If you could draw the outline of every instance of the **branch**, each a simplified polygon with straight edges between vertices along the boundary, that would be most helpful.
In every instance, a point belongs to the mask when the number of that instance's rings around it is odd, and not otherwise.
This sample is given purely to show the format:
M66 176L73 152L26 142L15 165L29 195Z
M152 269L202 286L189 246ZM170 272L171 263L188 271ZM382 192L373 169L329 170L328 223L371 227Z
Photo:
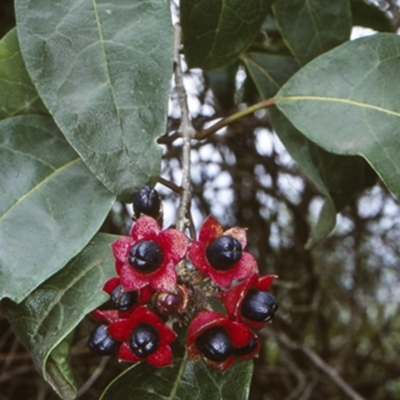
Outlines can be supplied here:
M274 333L270 331L268 333L273 335L286 347L292 350L299 350L305 354L314 364L318 368L323 372L341 389L353 400L367 400L360 395L347 383L343 379L334 368L331 367L320 358L318 354L308 347L302 344L298 344L290 340L285 334L281 333Z
M173 191L180 194L183 193L183 188L168 180L160 176L158 179L158 182L163 185L167 187Z
M183 138L182 155L182 181L181 186L183 190L178 210L176 224L177 230L184 231L188 222L187 215L191 199L191 189L190 162L191 140L195 132L191 122L187 102L187 97L183 81L183 74L181 66L179 51L181 40L181 29L179 24L175 24L175 31L174 59L175 63L175 85L178 96L179 103L181 111L181 123L178 131Z
M194 138L200 140L204 139L208 137L220 129L239 119L240 119L256 111L264 108L268 108L275 105L275 98L269 98L271 99L264 100L236 113L224 118L209 128L195 134Z
M205 139L220 129L228 125L233 122L242 118L258 110L271 107L275 105L275 98L271 98L262 101L251 106L227 117L222 119L212 126L202 131L196 133L192 136L194 139L201 140ZM182 136L180 131L176 131L170 136L165 135L159 138L158 141L159 144L169 144Z

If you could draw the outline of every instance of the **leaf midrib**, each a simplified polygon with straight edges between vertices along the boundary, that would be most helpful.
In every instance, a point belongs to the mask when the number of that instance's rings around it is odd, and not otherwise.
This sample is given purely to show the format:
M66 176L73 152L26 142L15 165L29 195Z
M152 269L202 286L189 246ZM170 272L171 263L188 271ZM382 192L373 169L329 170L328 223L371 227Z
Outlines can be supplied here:
M277 97L275 103L277 104L287 102L312 101L328 102L337 103L347 104L353 106L370 109L398 117L400 117L400 112L393 111L385 108L352 100L332 97L310 96L284 96L282 97Z
M105 42L102 31L100 18L98 10L98 6L96 0L92 0L93 7L96 21L97 28L99 36L99 41L102 51L105 63L108 83L110 89L114 107L117 116L118 124L121 134L121 138L123 146L122 147L123 153L126 159L131 171L134 169L132 165L132 161L128 154L127 149L128 148L125 142L124 134L121 119L120 110L118 106L114 88L111 81L111 76L106 49L104 44Z

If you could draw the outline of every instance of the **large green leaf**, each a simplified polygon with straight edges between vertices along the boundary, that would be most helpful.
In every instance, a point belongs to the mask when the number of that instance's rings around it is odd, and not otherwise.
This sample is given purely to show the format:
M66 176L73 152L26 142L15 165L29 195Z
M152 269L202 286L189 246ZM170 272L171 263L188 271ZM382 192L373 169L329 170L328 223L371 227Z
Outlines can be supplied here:
M63 269L40 286L18 305L7 299L2 302L2 310L10 321L12 327L18 338L31 353L34 362L37 369L63 399L73 399L76 394L76 389L69 363L69 357L71 333L85 315L100 305L107 299L107 295L101 290L104 282L114 274L114 259L109 245L117 238L110 235L98 234L82 252L77 256Z
M248 0L244 1L232 0L181 0L180 4L181 20L183 34L185 57L190 67L198 67L209 70L224 68L233 63L239 56L252 42L260 31L263 22L270 9L271 0Z
M20 52L16 30L12 29L0 42L0 119L6 118L20 114L49 114L44 106L27 72Z
M214 368L207 367L203 361L192 362L184 358L176 358L172 368L157 369L142 363L132 367L122 374L111 383L102 395L101 400L114 400L118 399L131 400L143 399L150 400L206 400L247 400L253 367L252 361L240 362L223 374Z
M115 0L111 2L103 0L66 0L62 1L46 0L16 0L17 27L23 57L29 73L42 99L65 136L95 175L115 194L126 200L142 186L159 178L161 150L154 139L165 134L168 102L173 60L173 35L169 2L164 0Z
M274 3L273 9L275 17L283 37L287 45L300 64L303 65L320 54L325 52L342 43L349 39L352 26L351 10L349 0L279 0Z
M18 303L46 279L60 269L87 244L98 230L116 198L95 178L58 130L51 118L43 116L18 116L0 121L0 162L1 166L0 183L0 298L7 296Z
M377 34L377 35L359 39L345 44L321 56L307 65L290 79L276 95L276 105L289 119L294 126L310 139L328 151L345 155L359 155L365 158L396 196L400 197L400 162L398 137L400 133L400 37L393 34Z

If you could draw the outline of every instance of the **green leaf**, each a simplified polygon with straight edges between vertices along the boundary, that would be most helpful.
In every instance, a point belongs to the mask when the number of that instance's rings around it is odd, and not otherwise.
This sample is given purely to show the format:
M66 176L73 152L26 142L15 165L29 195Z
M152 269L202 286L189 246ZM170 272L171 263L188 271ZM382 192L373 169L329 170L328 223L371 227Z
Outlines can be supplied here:
M400 104L399 100L400 86L400 37L393 34L377 34L345 44L323 55L310 63L291 78L276 95L276 105L288 117L292 124L311 140L330 152L346 155L359 155L365 158L396 196L400 197L400 158L398 150L398 136L400 132Z
M381 32L395 32L396 30L392 22L389 18L384 11L374 4L370 3L367 3L363 0L350 0L353 24L355 26L360 26L365 27Z
M206 71L205 75L209 83L212 90L213 94L217 101L219 106L224 110L231 110L235 105L236 81L236 76L238 71L239 63L235 63L225 69L216 71Z
M348 40L350 36L352 25L351 13L349 0L279 0L274 3L273 10L276 20L282 35L288 47L301 66L317 56Z
M0 156L1 164L0 187L0 298L7 296L18 303L47 278L59 270L86 245L98 230L115 200L114 196L92 175L79 157L64 139L51 118L43 116L18 116L0 121Z
M312 143L293 126L290 122L277 108L270 110L271 121L274 129L289 153L294 160L299 164L300 168L317 188L324 197L324 202L320 212L316 223L312 228L310 237L305 248L310 248L326 237L332 231L336 224L336 215L337 211L335 205L328 188L322 178L318 167L313 160L314 157L310 154ZM314 148L314 152L318 151Z
M327 152L307 138L292 125L289 121L278 109L274 108L270 112L271 121L274 129L292 157L299 165L301 169L325 198L316 223L312 228L310 237L305 248L311 248L328 235L336 225L336 214L346 205L356 197L366 188L376 183L376 175L368 164L360 157L343 156Z
M2 301L2 310L9 320L13 330L18 338L31 354L36 367L43 376L45 380L49 382L61 398L68 400L74 398L76 394L76 388L69 363L71 333L85 315L106 301L107 295L101 290L106 280L115 274L114 269L114 259L109 245L118 237L104 234L98 234L81 253L77 256L63 269L40 286L18 305L7 299Z
M272 0L248 0L244 1L230 0L181 0L180 5L181 19L185 57L190 67L199 67L207 70L220 69L228 66L234 62L239 56L252 42L259 32L266 16L270 10Z
M42 102L26 70L20 51L18 42L16 29L12 29L0 42L0 119L2 119L21 114L49 114Z
M259 53L246 53L243 58L245 64L248 72L252 78L262 98L267 99L274 96L280 88L299 68L297 62L291 57Z
M16 0L17 28L24 60L30 75L41 97L63 133L91 170L112 192L126 201L131 201L131 195L147 183L155 183L160 173L161 150L155 139L165 134L168 102L173 61L173 35L169 2L164 0L116 0L111 2L102 0L67 0L60 2L49 0Z
M253 361L238 362L224 374L213 368L207 367L203 361L194 362L176 358L173 367L156 369L144 363L135 365L120 375L107 387L100 400L113 400L117 399L132 400L142 399L153 400L169 399L174 400L248 400L249 389L253 368Z

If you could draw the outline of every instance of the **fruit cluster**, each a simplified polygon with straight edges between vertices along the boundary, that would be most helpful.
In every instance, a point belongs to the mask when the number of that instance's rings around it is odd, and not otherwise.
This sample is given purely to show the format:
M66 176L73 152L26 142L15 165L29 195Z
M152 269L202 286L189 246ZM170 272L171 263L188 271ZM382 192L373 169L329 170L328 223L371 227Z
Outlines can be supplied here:
M222 226L210 215L201 226L197 240L190 240L184 233L172 228L162 230L162 206L156 189L146 186L136 194L133 201L135 222L129 236L118 239L112 245L117 275L106 282L102 290L110 295L109 309L98 309L93 312L93 317L102 323L89 336L88 346L99 355L117 354L120 360L134 362L146 360L150 364L158 367L170 365L172 361L172 351L170 346L177 336L172 326L187 326L187 351L192 360L204 359L207 363L224 371L233 365L236 359L250 359L259 353L260 341L256 332L272 319L278 307L277 302L268 292L276 275L259 276L256 261L252 255L244 250L247 244L246 229L236 227L224 232ZM224 314L213 310L210 304L210 297L215 299L227 310Z

